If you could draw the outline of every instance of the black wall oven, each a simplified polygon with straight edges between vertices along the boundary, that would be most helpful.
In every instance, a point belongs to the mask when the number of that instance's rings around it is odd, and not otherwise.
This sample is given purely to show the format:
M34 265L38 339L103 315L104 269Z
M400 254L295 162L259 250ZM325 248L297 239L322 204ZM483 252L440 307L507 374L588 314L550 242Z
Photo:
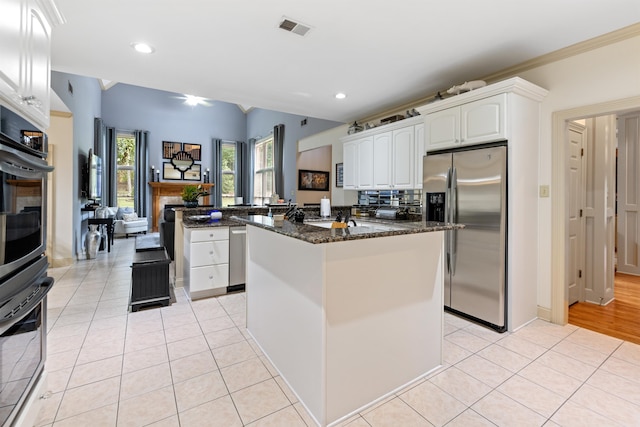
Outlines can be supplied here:
M25 414L21 412L26 402L32 400L31 391L42 375L46 353L46 296L53 285L53 279L47 276L48 261L45 253L46 241L47 174L54 169L46 164L46 135L17 115L0 106L0 392L0 425L11 425Z

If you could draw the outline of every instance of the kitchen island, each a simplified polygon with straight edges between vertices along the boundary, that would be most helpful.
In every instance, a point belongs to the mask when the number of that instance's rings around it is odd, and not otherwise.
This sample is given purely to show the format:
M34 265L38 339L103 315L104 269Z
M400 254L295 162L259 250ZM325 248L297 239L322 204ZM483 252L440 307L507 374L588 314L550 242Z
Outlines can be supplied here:
M417 380L440 366L442 361L443 285L443 231L460 226L434 223L416 223L379 229L374 226L339 229L323 229L310 223L296 224L287 221L276 227L272 218L261 216L232 217L247 225L247 329L278 371L320 426L331 425Z

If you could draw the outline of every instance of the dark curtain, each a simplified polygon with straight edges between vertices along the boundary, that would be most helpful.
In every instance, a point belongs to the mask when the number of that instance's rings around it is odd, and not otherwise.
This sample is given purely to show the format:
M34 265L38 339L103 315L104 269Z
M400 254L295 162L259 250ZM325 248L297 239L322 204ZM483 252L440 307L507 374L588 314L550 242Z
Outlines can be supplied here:
M254 203L253 197L254 191L253 175L255 171L255 145L257 140L255 138L251 138L247 142L243 160L244 161L242 177L243 185L243 191L244 202L250 204Z
M286 199L284 184L284 172L283 168L284 146L284 124L279 124L274 127L273 133L274 143L274 177L275 193L279 194L281 198Z
M213 199L211 203L215 206L222 206L222 174L221 170L222 140L215 138L212 141L212 169L210 182L215 184L212 190Z
M137 130L134 132L135 136L135 162L136 166L135 175L135 196L134 207L139 217L147 217L147 212L148 186L147 182L148 168L148 131L143 131Z
M117 206L117 153L116 130L112 127L106 127L106 149L105 172L104 170L107 188L105 193L106 197L106 205L114 207Z
M245 180L245 172L246 163L245 159L246 155L246 143L237 140L236 145L236 192L235 196L242 196L244 199L244 203L250 203L250 201L245 194L246 185Z
M102 191L103 197L101 203L105 206L117 206L117 181L116 172L117 156L116 135L115 128L106 126L101 118L94 118L94 151L99 157L103 159L103 187Z

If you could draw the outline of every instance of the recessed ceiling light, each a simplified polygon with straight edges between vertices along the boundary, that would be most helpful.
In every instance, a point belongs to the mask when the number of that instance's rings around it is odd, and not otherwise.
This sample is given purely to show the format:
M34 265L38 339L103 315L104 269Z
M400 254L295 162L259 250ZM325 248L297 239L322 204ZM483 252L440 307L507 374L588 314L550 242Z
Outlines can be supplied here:
M195 106L200 104L204 104L204 98L196 96L190 95L185 94L185 104L192 106Z
M335 96L336 99L344 99L348 96L344 93L340 92L339 94L338 92Z
M133 42L135 43L131 43L131 47L135 49L137 52L147 54L153 53L155 50L153 47L145 43L139 42Z

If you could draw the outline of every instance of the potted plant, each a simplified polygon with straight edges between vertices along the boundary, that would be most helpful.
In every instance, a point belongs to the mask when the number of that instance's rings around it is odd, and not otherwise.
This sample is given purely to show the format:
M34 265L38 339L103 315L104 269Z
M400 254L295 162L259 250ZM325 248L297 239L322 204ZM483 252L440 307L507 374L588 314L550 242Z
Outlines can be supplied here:
M206 191L205 191L201 185L184 185L181 195L182 199L184 202L185 207L189 207L193 208L198 206L198 199L202 196L207 196L210 194Z

